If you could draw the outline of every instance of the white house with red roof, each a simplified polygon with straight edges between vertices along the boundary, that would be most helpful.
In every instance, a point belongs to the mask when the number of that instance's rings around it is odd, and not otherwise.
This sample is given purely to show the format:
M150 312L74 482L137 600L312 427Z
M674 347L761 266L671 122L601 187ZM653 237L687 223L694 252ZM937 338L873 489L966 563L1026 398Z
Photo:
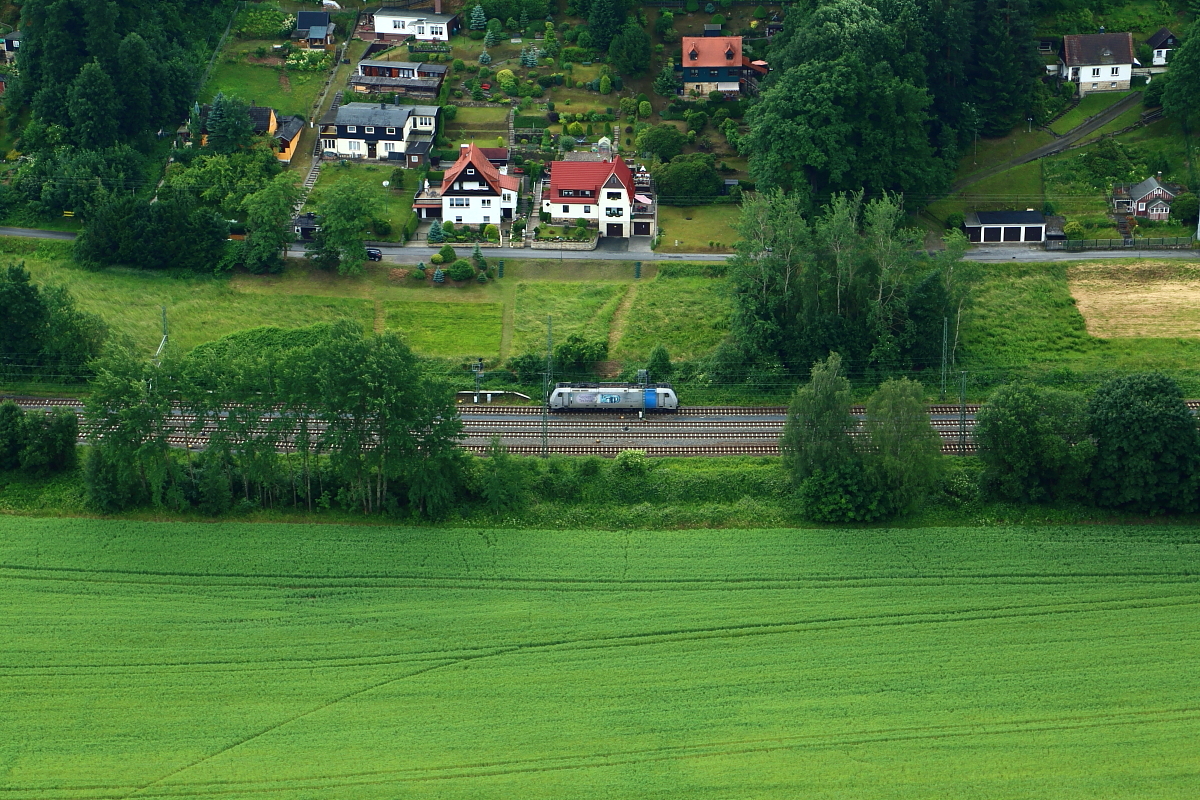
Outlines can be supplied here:
M640 232L634 218L637 199L633 174L628 166L618 154L612 161L552 161L550 176L550 185L543 197L542 211L550 214L551 219L566 220L583 219L597 221L601 236L625 237L651 234L649 221L642 221L646 229Z
M520 177L503 174L492 164L483 149L472 144L462 147L458 160L445 172L440 186L434 187L427 185L418 191L412 206L421 219L438 218L448 223L477 225L496 224L514 217L520 186Z

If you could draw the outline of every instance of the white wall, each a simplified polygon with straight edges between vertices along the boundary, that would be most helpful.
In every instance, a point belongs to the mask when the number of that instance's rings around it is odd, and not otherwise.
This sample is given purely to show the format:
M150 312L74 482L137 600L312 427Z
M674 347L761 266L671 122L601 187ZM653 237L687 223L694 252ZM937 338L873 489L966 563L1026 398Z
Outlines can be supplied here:
M407 36L412 35L420 40L431 41L449 41L449 23L421 21L420 15L407 16L403 15L389 16L382 14L374 14L375 34L380 35L386 34ZM440 29L440 34L433 33L432 29ZM401 23L403 27L399 27L397 23Z
M503 217L503 209L515 209L516 192L505 190L503 194L499 197L442 198L442 221L457 224L495 224L499 225ZM452 200L465 201L468 205L464 207L451 205ZM505 197L510 198L506 203Z

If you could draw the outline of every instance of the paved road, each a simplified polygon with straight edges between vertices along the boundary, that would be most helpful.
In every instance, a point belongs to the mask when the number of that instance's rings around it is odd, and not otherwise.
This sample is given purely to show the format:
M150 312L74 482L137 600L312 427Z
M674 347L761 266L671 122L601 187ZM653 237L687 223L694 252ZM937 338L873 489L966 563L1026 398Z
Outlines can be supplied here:
M483 254L487 259L556 260L604 260L653 262L662 261L722 261L728 257L724 254L702 253L667 254L650 251L642 252L598 249L593 251L564 251L501 247L484 249ZM385 262L403 264L430 263L431 256L438 252L438 248L399 245L384 243L367 243L372 247L377 247L382 251ZM287 253L291 256L302 257L305 252L303 248L292 246ZM472 244L454 244L461 253L471 251Z
M959 193L966 187L1012 168L1065 150L1118 117L1123 113L1141 103L1142 96L1141 92L1135 92L1052 142L994 167L968 176L954 183L950 191L951 195Z
M77 234L73 232L56 231L36 229L9 227L0 227L0 236L26 237L48 239L71 240L75 239Z
M1025 262L1047 262L1137 258L1144 259L1180 259L1200 262L1200 250L1140 250L1128 249L1112 251L1086 251L1082 252L1048 251L1037 248L1018 246L1008 247L981 247L970 250L964 256L964 260L989 263L996 263L1012 261Z

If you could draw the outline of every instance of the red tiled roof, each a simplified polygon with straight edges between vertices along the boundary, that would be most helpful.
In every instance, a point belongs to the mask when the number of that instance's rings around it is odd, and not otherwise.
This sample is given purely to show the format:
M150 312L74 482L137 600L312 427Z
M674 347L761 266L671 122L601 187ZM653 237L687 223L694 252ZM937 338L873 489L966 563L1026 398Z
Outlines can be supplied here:
M1106 33L1101 34L1067 35L1063 36L1063 60L1066 66L1081 66L1117 64L1133 64L1134 54L1131 33Z
M477 169L480 177L493 187L517 191L521 180L515 176L501 175L498 169L489 162L483 148L476 147L473 143L462 149L459 158L451 168L444 175L441 192L446 193L465 168L470 165Z
M584 162L564 161L554 162L551 171L550 193L547 199L557 203L596 203L601 188L614 173L625 189L630 201L634 193L632 171L619 155L611 162ZM563 197L560 192L565 189L574 191L589 190L593 192L592 197L584 198L573 196Z
M682 67L715 67L731 65L741 66L743 61L742 48L742 37L683 37L682 42ZM691 55L694 50L698 58L693 59ZM728 52L732 52L732 58L727 57Z

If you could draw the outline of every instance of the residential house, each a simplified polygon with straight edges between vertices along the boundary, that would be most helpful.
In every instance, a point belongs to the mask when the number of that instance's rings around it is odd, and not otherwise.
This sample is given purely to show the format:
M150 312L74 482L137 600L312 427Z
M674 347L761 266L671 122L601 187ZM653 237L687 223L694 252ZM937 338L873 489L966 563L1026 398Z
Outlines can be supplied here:
M367 28L373 30L377 40L402 41L411 38L421 41L448 41L451 36L459 30L460 22L457 14L441 14L441 0L436 0L434 10L384 7L374 12Z
M5 62L14 62L19 51L22 37L21 31L12 31L4 36L0 43L0 53Z
M964 227L969 241L975 243L1014 244L1029 243L1039 243L1045 240L1047 222L1042 212L1028 209L1024 211L989 211L969 212L964 215Z
M364 60L359 62L356 73L349 78L349 85L354 91L362 93L393 93L431 98L436 98L450 65L440 63Z
M252 131L257 136L269 136L274 140L278 149L277 157L285 163L290 163L297 147L305 124L305 119L299 116L281 117L277 111L270 107L257 105L252 102L248 110ZM200 118L201 146L206 145L208 136L207 120L211 109L210 105L200 106ZM184 124L177 131L186 144L190 137L190 125Z
M491 164L499 170L501 174L507 174L510 155L508 148L500 147L479 147L478 149Z
M601 236L620 237L652 235L654 215L649 189L643 194L638 191L632 171L619 155L610 161L552 161L549 187L544 193L542 211L549 214L552 220L567 220L582 219L597 221Z
M472 144L462 146L458 160L445 172L440 186L430 186L428 182L416 194L413 207L421 219L439 218L445 222L473 225L499 224L503 221L512 219L515 213L521 183L519 177L506 175L492 165L481 149Z
M1145 42L1152 52L1152 66L1167 66L1170 51L1177 48L1179 44L1177 37L1168 28L1162 27Z
M290 38L297 46L313 49L332 49L336 46L335 37L335 25L332 21L328 12L301 11L297 13L296 27L292 32Z
M303 130L306 124L305 118L297 115L278 119L278 124L272 135L278 148L277 158L285 164L290 163L298 147Z
M1120 215L1125 214L1140 218L1155 220L1169 220L1171 203L1175 197L1184 192L1185 188L1178 184L1162 182L1160 172L1158 176L1151 177L1137 184L1116 184L1113 190L1113 202L1115 212Z
M317 215L313 212L305 212L293 218L292 224L292 228L298 239L302 241L311 241L319 227L317 220Z
M684 92L705 95L717 90L728 96L739 96L744 90L757 88L756 79L767 74L767 63L762 61L751 61L743 56L742 37L730 36L682 37L682 60L675 68L681 73Z
M435 106L413 106L376 103L353 102L330 109L320 122L322 150L329 157L403 161L403 166L414 168L426 163L436 132L437 119L440 109Z
M1104 91L1124 91L1129 89L1133 66L1137 62L1134 56L1132 33L1102 33L1101 34L1067 35L1063 37L1063 47L1060 56L1060 77L1076 83L1080 97L1089 93Z

